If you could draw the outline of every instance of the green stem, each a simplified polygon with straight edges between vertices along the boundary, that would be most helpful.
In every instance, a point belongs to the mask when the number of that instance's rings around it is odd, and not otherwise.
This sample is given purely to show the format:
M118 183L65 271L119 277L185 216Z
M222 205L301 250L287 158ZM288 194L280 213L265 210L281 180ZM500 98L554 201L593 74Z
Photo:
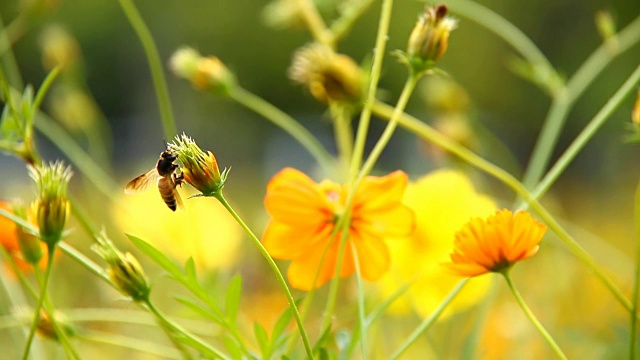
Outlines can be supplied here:
M270 103L237 85L230 91L229 96L235 101L267 119L285 131L301 144L314 158L323 169L329 173L332 173L334 160L315 136L294 119Z
M407 80L402 91L391 117L385 129L360 170L354 184L352 184L352 189L355 189L362 179L370 173L392 136L399 122L401 115L404 114L404 110L417 83L421 76L412 74Z
M552 185L569 165L572 161L601 127L610 117L614 111L618 108L630 92L634 91L637 84L640 80L640 65L631 75L587 125L576 138L531 193L534 198L539 199Z
M367 95L359 121L351 164L350 172L348 177L350 183L354 182L357 176L363 157L365 144L370 124L372 108L376 100L376 95L378 83L380 79L382 65L388 39L388 33L393 4L393 0L383 0L374 50L372 67Z
M143 46L148 63L153 81L159 108L163 132L166 139L172 139L177 133L177 131L174 118L166 80L158 50L151 34L135 5L132 0L119 0L120 4L125 14L135 31Z
M532 189L538 182L547 166L558 138L566 120L566 116L577 98L581 95L604 68L618 55L625 51L640 40L640 17L638 17L616 36L617 52L612 52L610 43L606 42L599 46L579 68L567 83L565 90L554 97L551 107L542 127L541 133L535 146L527 169L523 179L523 183L527 189Z
M352 250L356 272L356 276L358 307L358 317L359 321L360 331L361 353L362 359L367 360L367 344L366 340L368 327L368 323L365 308L365 299L363 283L361 276L360 265L359 258L354 244L351 243Z
M543 337L551 347L554 351L558 358L567 360L566 356L552 337L546 330L526 304L517 289L516 289L507 270L506 272L502 272L506 281L516 300L522 309L525 314Z
M504 40L517 51L531 64L542 71L555 73L555 70L546 57L530 38L525 35L519 28L488 8L476 2L465 0L447 0L446 3L449 8L456 13L478 23Z
M333 319L339 293L340 275L344 261L344 257L347 241L348 243L348 231L340 224L349 224L348 220L350 215L345 213L339 219L346 219L341 222L336 223L331 235L331 239L334 239L336 234L340 231L340 242L337 260L333 278L331 279L327 303L325 307L323 320L320 328L322 333L331 325ZM325 250L322 261L324 261ZM331 246L330 242L327 249Z
M389 358L391 360L399 358L418 338L428 330L439 317L446 308L469 281L469 278L465 278L459 282L456 286L439 305L435 310L433 314L424 320Z
M629 353L629 359L635 359L637 338L637 324L638 302L640 294L640 183L639 183L636 190L635 199L635 214L636 236L636 256L635 273L633 285L632 301L631 299L632 308L630 326Z
M342 178L347 175L346 171L349 166L349 160L351 159L353 151L353 133L351 127L351 115L349 111L338 105L334 105L330 107L332 115L337 148L341 171L340 178Z
M44 279L41 288L36 307L34 310L34 316L27 339L24 350L22 359L24 360L28 359L33 339L34 339L35 333L40 321L40 312L42 308L46 294L49 281L53 266L53 258L55 250L55 246L48 246L48 253L47 264Z
M183 359L180 355L180 353L173 348L165 346L155 343L132 337L112 334L91 330L83 329L82 333L76 335L77 338L86 341L120 347L145 353L154 355L159 358L168 359L173 359L178 360Z
M531 208L548 226L559 238L572 253L577 258L591 269L600 280L627 310L631 312L631 303L596 264L591 257L532 195L527 190L517 179L499 167L491 163L437 131L428 125L413 117L403 113L399 120L399 124L431 143L457 156L468 163L498 180L510 188L527 202ZM391 106L379 102L374 105L374 112L385 119L393 116L394 110Z
M167 328L170 332L176 332L181 336L189 339L189 345L194 347L198 352L207 353L211 356L225 360L230 360L227 356L219 350L211 346L179 325L163 314L160 310L155 307L151 301L148 299L140 304L145 306L160 321L162 326ZM168 334L172 339L173 342L173 334Z
M313 355L306 331L302 322L297 306L289 288L273 258L269 254L260 241L251 230L244 222L226 200L221 192L217 192L214 196L227 210L234 218L247 234L253 242L265 259L276 277L276 279L281 286L286 296L293 313L301 337L309 360L313 360Z
M345 10L341 14L340 18L339 18L331 24L330 31L333 37L332 40L335 45L339 41L350 31L354 24L374 2L376 0L361 0L357 2L351 1Z
M300 10L309 30L316 41L323 44L333 47L334 46L332 36L313 1L311 0L296 0L296 4Z
M0 34L0 60L7 72L7 76L8 84L15 88L22 89L24 88L24 83L21 76L13 51L11 52L12 42L17 40L17 38L10 38L10 33L16 31L11 31L12 28L18 28L22 30L26 27L22 26L25 22L23 13L21 13L9 26L5 27L1 15L0 18L0 29L4 30Z

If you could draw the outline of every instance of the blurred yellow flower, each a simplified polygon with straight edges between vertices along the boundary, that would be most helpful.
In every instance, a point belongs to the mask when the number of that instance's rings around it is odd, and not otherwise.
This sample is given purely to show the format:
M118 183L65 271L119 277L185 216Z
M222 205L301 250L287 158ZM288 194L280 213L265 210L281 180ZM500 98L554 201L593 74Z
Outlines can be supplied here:
M547 229L545 225L532 218L530 214L524 211L518 211L514 213L507 209L502 209L484 220L480 218L475 218L468 222L456 235L453 252L451 256L451 262L444 264L455 273L462 276L476 276L491 272L500 272L506 270L516 262L529 258L537 253L539 244Z
M334 276L339 253L341 234L337 233L332 236L337 218L344 212L348 188L329 181L317 183L303 173L292 168L285 168L273 177L268 186L265 198L265 206L272 219L265 230L262 241L266 249L274 258L292 260L288 273L289 281L293 287L304 290L308 290L322 285ZM387 271L390 261L386 238L394 236L407 236L412 232L414 225L414 215L401 201L408 180L405 172L397 171L383 177L366 176L356 190L353 199L348 241L345 251L340 276L347 277L355 272L354 249L358 256L362 278L368 281L376 281ZM316 273L318 278L314 284Z
M134 235L152 244L160 250L182 262L189 257L193 257L197 266L204 269L229 267L234 264L237 258L241 239L241 230L235 221L218 201L212 199L198 198L185 201L184 209L173 212L164 204L157 190L151 189L145 192L133 195L122 194L112 209L113 217L122 232ZM184 187L179 190L185 198L194 194L194 190Z
M493 199L476 192L470 180L461 172L450 170L438 170L410 183L404 197L404 203L415 211L416 217L416 229L409 241L388 241L391 252L391 269L379 283L382 296L389 296L403 284L415 280L413 284L404 296L392 306L392 310L399 313L408 311L411 307L421 316L429 316L461 279L442 266L443 262L447 261L454 241L454 234L472 217L489 215L497 209ZM445 315L462 310L478 302L488 289L491 278L478 278L469 282L449 307Z

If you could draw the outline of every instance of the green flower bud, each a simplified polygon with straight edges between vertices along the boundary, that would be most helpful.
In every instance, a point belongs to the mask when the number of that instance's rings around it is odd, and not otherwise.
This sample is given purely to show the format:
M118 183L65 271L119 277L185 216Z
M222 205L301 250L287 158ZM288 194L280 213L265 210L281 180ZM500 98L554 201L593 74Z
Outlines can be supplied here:
M203 196L212 196L222 190L226 181L228 172L226 169L221 173L215 157L213 153L209 151L205 152L199 148L195 141L186 135L176 136L175 142L169 145L173 151L177 154L179 160L182 165L181 170L185 181L201 192Z
M204 57L194 49L188 47L184 47L176 51L172 56L169 63L171 70L179 77L189 80L196 89L202 91L212 91L222 94L228 93L236 84L235 77L222 62L221 60L214 56Z

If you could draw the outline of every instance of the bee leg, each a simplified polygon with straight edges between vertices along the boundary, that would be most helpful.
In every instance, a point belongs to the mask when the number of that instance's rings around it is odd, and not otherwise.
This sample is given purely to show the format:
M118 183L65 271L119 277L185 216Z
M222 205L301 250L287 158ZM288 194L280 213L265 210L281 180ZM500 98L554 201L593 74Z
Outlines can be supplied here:
M184 179L184 175L185 174L181 173L178 175L177 176L174 172L173 176L173 180L175 184L176 188L177 186L181 186Z

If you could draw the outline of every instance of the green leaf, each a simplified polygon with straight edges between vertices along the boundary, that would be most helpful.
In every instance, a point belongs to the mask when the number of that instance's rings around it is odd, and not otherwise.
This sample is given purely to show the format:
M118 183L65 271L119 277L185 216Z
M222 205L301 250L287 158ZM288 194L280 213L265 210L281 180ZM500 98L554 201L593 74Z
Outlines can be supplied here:
M259 346L261 350L263 360L264 359L270 359L270 346L267 332L262 325L255 321L254 326L254 333Z
M240 305L242 285L242 279L240 275L235 275L228 286L226 293L225 303L226 317L230 322L235 323L238 315Z
M226 334L225 334L222 339L226 349L232 359L242 359L243 355L242 350L235 340L230 336Z
M198 283L197 276L197 274L195 264L193 257L189 257L186 261L184 266L185 270L186 277L189 281L193 281L197 283Z
M287 327L291 323L293 316L293 312L291 307L287 307L280 316L274 325L272 332L272 339L271 348L276 349L283 345L287 340L290 334L283 335L283 334Z
M183 279L184 275L181 269L168 258L168 257L148 243L141 239L135 236L128 234L126 234L132 243L141 251L150 258L158 265L170 274L176 279Z
M188 298L180 296L174 296L175 300L192 311L204 318L213 321L218 324L224 325L223 319L216 313L208 308L201 305Z

